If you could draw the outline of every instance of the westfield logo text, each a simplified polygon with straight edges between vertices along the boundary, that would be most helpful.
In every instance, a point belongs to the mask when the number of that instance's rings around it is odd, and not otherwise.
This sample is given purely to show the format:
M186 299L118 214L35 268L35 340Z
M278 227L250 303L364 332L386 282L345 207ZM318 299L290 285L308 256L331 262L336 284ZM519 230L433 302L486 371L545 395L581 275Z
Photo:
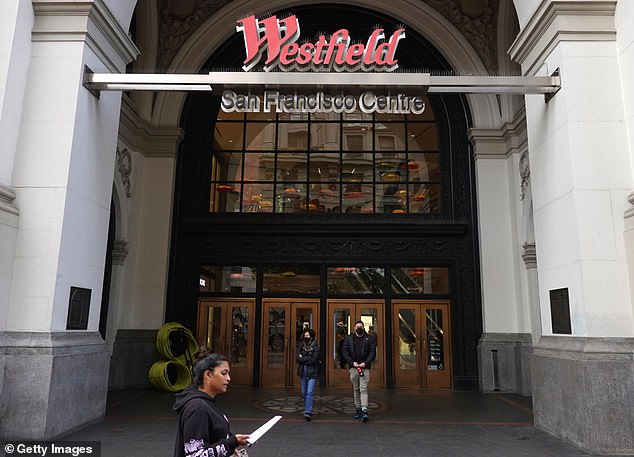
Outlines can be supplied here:
M293 15L282 19L272 16L259 20L252 16L239 20L236 29L244 35L246 55L243 67L243 71L249 71L265 57L264 70L269 71L277 66L284 71L294 70L303 71L313 70L318 71L392 71L399 67L395 55L398 42L405 37L405 30L401 28L393 32L388 40L383 29L378 28L373 31L365 44L361 43L351 44L351 38L348 30L343 28L336 31L330 36L320 35L315 42L296 43L300 37L300 27L298 19Z

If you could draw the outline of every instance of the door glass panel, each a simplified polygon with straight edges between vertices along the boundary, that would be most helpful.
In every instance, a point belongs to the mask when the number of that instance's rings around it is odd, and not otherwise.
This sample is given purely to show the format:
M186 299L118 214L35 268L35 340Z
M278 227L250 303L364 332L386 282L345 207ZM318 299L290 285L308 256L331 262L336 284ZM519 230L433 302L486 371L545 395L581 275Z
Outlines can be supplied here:
M401 309L398 315L399 323L398 347L399 357L399 361L398 365L400 370L413 370L416 368L417 346L416 323L416 309Z
M232 319L231 330L230 352L231 356L231 363L233 367L245 367L247 363L247 340L249 325L249 311L247 306L234 306L231 310Z
M378 362L381 358L379 356L379 351L382 350L382 346L380 349L378 342L379 341L378 336L376 329L378 328L378 308L361 308L360 315L360 319L364 323L364 327L369 335L374 339L376 346L376 355L375 359L377 363L373 363L371 367L374 370L378 368Z
M347 308L335 308L334 313L334 318L332 322L336 325L333 334L335 339L333 347L335 348L334 354L332 354L333 359L333 368L340 369L347 369L347 364L343 356L343 344L346 338L351 332L351 321L350 310Z
M207 326L205 342L206 346L210 348L213 352L217 351L222 352L221 341L222 334L221 327L222 308L210 306L207 311Z
M295 343L298 344L302 341L303 334L308 328L314 329L313 314L312 308L300 308L302 307L296 309L295 336Z
M369 335L373 337L376 343L377 339L377 333L376 333L378 310L375 308L361 308L360 315L361 315L360 320L364 323L364 327Z
M267 363L269 368L281 368L284 366L285 320L285 308L281 307L270 307L269 312L268 341L268 358Z
M444 370L445 365L443 358L444 349L443 332L443 317L442 310L438 309L428 309L426 313L427 344L428 348L427 353L427 370L430 371Z

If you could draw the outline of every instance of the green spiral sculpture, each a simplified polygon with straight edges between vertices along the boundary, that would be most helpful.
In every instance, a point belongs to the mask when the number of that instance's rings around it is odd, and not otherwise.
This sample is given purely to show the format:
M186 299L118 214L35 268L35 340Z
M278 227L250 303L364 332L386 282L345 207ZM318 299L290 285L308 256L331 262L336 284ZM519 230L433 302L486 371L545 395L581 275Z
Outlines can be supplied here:
M175 392L185 389L191 382L191 358L198 348L194 337L190 330L178 323L170 322L161 326L157 332L156 343L157 350L166 360L157 361L151 367L149 371L149 379L152 385L159 389L171 392Z

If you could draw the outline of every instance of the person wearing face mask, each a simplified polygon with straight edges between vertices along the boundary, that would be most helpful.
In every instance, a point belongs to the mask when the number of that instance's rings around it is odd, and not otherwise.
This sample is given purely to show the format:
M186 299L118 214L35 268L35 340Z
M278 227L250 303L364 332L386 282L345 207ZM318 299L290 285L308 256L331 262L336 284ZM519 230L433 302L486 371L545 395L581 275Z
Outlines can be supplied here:
M370 370L372 361L374 361L376 354L376 344L375 339L366 332L362 320L355 321L354 332L345 339L343 346L343 355L349 366L350 379L353 387L353 392L354 402L356 409L355 419L360 419L364 422L368 422L369 418L368 411L368 387L371 372Z
M320 359L319 348L315 339L315 331L309 328L304 331L302 337L302 341L298 344L296 353L297 369L297 374L300 378L302 395L304 402L304 417L306 421L310 421L312 417L314 393L315 388L320 372Z

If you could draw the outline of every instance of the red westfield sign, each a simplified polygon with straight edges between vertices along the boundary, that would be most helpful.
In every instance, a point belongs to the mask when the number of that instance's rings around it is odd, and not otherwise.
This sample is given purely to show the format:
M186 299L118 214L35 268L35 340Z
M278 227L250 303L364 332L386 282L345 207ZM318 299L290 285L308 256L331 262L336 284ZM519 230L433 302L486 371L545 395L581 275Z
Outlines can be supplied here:
M378 28L373 31L365 44L361 43L351 44L351 38L348 30L343 28L336 31L331 36L320 35L314 43L309 42L297 43L300 37L300 27L298 19L293 15L282 19L272 16L259 20L252 16L239 20L236 29L244 34L246 56L243 69L248 72L266 55L264 62L264 70L269 71L277 66L282 70L351 71L392 71L399 67L395 55L398 42L405 37L405 29L397 29L387 41L383 29Z

